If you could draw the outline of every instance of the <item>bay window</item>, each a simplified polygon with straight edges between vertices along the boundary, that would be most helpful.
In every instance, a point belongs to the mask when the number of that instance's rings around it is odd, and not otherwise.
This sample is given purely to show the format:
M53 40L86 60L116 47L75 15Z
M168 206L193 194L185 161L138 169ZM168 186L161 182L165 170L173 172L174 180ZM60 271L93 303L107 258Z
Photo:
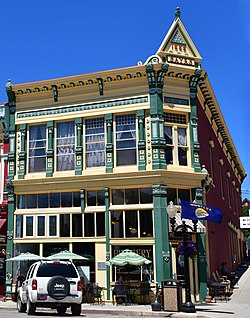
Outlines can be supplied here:
M29 166L28 170L30 173L37 172L42 172L46 171L46 125L39 125L35 126L30 126L29 129Z

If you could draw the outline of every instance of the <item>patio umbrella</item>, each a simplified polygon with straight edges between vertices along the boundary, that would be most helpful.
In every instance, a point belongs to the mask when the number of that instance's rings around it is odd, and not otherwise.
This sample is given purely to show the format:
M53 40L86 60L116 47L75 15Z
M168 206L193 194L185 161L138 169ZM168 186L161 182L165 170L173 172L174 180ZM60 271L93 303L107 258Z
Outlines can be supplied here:
M78 254L76 254L67 250L65 250L58 253L52 255L46 258L48 260L87 260L89 259Z
M116 279L116 266L121 266L130 265L141 266L141 281L142 279L142 266L145 265L152 263L153 262L144 257L128 249L126 249L111 259L108 263L108 265L114 265L115 267L115 281Z
M33 253L27 252L25 252L13 257L6 260L7 261L36 261L41 260L46 258L41 256L40 256Z

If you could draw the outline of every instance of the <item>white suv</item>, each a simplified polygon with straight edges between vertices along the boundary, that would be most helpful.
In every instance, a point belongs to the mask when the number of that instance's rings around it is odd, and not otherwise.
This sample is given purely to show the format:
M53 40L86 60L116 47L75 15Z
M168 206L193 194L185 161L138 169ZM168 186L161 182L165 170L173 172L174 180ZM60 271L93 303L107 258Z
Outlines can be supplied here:
M37 307L45 307L57 309L58 314L63 315L68 307L71 307L72 314L76 316L81 314L82 290L82 282L79 274L74 264L70 262L62 261L40 261L31 265L24 281L17 291L17 308L18 312L25 312L27 309L27 314L31 315L35 313Z

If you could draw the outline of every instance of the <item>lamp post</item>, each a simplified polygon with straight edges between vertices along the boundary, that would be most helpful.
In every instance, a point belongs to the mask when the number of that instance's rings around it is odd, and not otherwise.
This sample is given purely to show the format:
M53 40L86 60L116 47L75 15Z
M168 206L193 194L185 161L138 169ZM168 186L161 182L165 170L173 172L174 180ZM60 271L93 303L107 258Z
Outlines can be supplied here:
M196 311L195 307L191 300L190 286L189 265L189 257L187 247L187 240L188 230L192 230L190 231L195 232L197 231L197 220L193 221L194 225L192 228L189 224L188 226L184 220L181 225L176 226L176 222L175 217L177 213L177 209L173 202L171 201L167 207L167 212L169 216L172 230L173 233L181 232L182 234L183 241L184 263L184 267L185 289L185 302L182 306L182 311L184 312L191 313L195 313Z

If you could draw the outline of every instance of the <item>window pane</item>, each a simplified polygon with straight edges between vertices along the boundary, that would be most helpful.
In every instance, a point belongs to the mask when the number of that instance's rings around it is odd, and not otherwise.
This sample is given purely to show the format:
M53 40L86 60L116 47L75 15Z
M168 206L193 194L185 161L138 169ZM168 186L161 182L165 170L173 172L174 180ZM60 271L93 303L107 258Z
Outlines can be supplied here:
M138 237L138 224L137 215L137 211L125 211L125 225L126 237Z
M100 206L104 206L105 204L105 191L103 190L98 190L97 193L97 205Z
M175 199L177 198L176 189L172 188L167 188L167 203L169 204L171 200L174 204L178 204L177 200Z
M60 207L60 193L51 193L50 196L50 208L55 208Z
M38 216L37 219L37 235L40 236L45 236L45 216Z
M65 122L57 123L57 137L56 141L57 143L56 147L57 155L57 171L74 170L75 166L75 124L72 120L71 122Z
M178 189L178 199L188 201L190 201L190 190L188 189Z
M27 207L28 208L37 208L37 194L28 194L30 195L26 195Z
M61 206L64 207L72 207L72 192L64 192L66 193L61 193Z
M29 172L42 172L46 171L46 125L40 125L38 126L30 126L29 129Z
M85 214L84 215L84 236L87 237L93 237L95 235L94 232L94 214L92 213L87 213Z
M38 194L38 208L48 208L48 194Z
M179 165L187 166L187 148L184 148L178 147L178 153Z
M49 216L49 236L57 236L57 218L54 214L54 216Z
M16 218L16 237L18 238L22 238L23 236L23 216L21 215L17 215Z
M87 191L87 206L96 206L96 191Z
M33 236L33 216L27 216L26 219L26 236Z
M81 192L73 192L73 203L74 207L79 207L81 206L80 193Z
M83 233L82 235L82 214L73 214L72 217L72 236L75 237L82 237Z
M126 204L138 204L139 202L138 189L126 189L125 192L125 200Z
M133 165L137 163L136 156L136 118L135 114L124 115L116 116L116 150L117 166L124 165Z
M26 199L26 195L18 195L18 209L22 209L26 208L26 204L25 199Z
M115 205L119 205L124 204L124 190L112 190L112 204Z
M100 212L102 213L96 213L96 224L97 232L97 236L105 236L105 212Z
M142 204L153 203L152 188L141 188L143 189L139 189L140 197L140 203Z
M139 211L140 221L140 236L143 237L153 237L153 226L152 211L150 210L142 210L144 211Z
M124 237L123 230L123 212L121 211L112 211L111 214L111 237L114 238L122 238Z
M164 150L165 151L165 155L166 163L169 164L173 164L173 148L169 146L166 146Z
M86 154L86 167L93 167L104 166L105 164L105 137L104 122L104 118L95 118L91 119L86 119L85 124L85 142L86 146L85 150Z
M60 237L70 237L70 215L68 214L61 214L60 217Z

